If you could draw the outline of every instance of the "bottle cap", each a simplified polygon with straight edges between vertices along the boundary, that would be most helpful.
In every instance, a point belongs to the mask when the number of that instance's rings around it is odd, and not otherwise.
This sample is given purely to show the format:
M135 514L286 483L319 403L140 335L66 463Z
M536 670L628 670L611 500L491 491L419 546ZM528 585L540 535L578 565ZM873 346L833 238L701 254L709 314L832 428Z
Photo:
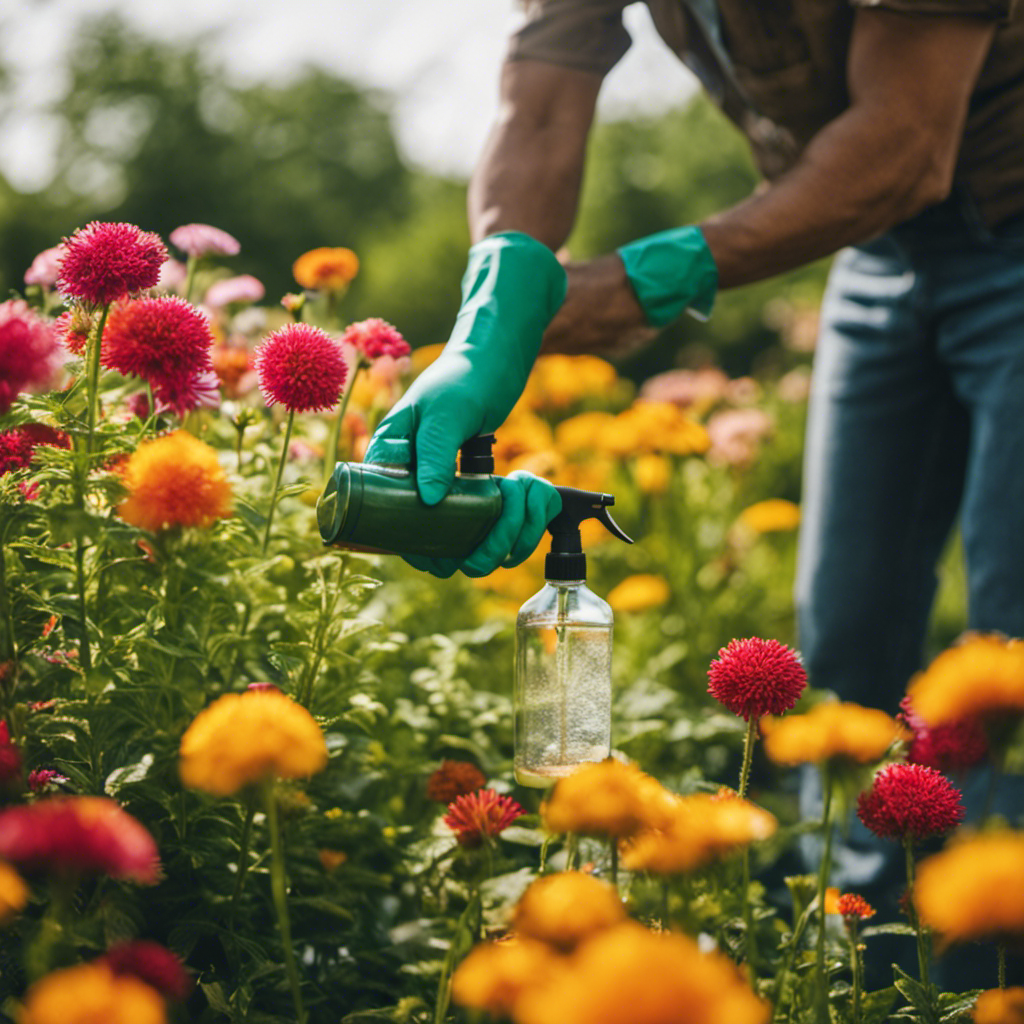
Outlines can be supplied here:
M615 522L607 510L615 501L613 495L560 486L556 488L562 498L562 511L551 520L547 527L552 536L551 550L545 558L545 578L550 581L574 581L586 579L586 557L582 550L580 524L585 520L593 518L598 520L615 536L627 543L634 543Z

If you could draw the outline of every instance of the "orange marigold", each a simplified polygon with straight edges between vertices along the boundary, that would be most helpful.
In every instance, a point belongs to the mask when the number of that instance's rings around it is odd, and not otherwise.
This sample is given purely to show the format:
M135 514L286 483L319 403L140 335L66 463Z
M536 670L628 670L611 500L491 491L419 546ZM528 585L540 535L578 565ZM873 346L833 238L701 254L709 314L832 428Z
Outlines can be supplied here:
M776 498L762 501L747 507L739 514L737 521L742 527L756 534L790 531L796 529L800 522L801 514L800 507L791 501Z
M455 971L452 982L452 998L461 1005L486 1012L496 1017L510 1017L518 1000L527 989L545 984L563 965L564 959L542 942L515 937L498 943L490 942L477 945Z
M974 1024L1024 1024L1024 987L1013 987L1004 989L994 989L983 992L978 997L973 1013Z
M761 720L766 755L775 763L784 764L815 763L846 760L866 764L879 760L894 742L907 736L906 730L894 719L880 710L872 709L853 703L826 702L816 705L804 715L790 715L783 719L768 717Z
M96 962L55 971L31 986L26 995L19 1024L94 1024L98 1021L108 1024L166 1024L166 1009L163 997L148 985L131 975L116 975L106 963Z
M908 693L915 713L927 726L935 726L958 719L989 713L1024 713L1024 642L993 635L974 634L942 653L923 671L912 680Z
M770 1007L755 996L730 960L717 953L703 954L689 936L665 932L654 934L636 923L625 923L601 932L583 944L568 962L565 970L556 972L546 984L528 987L515 1002L516 1024L704 1024L713 1020L732 1024L763 1024L769 1019Z
M668 582L662 576L650 574L640 574L626 577L612 589L607 598L609 604L615 612L630 613L640 612L660 607L667 603L671 596L671 589Z
M0 925L19 913L27 903L28 895L28 889L18 872L4 862L0 861Z
M913 896L915 906L922 921L940 933L947 942L967 941L992 937L1024 939L1024 833L1003 831L981 834L952 844L940 853L925 860L919 865Z
M128 459L125 469L125 481L130 495L117 510L124 520L143 529L154 531L176 526L208 527L217 519L231 515L231 487L214 449L182 429L142 445Z
M293 275L297 283L305 289L339 291L347 287L359 271L360 263L356 254L350 249L342 247L318 247L303 254L293 263Z
M549 944L568 952L589 936L625 920L626 914L616 889L608 883L589 875L569 871L550 875L537 879L526 890L516 906L513 917L513 926L518 933Z

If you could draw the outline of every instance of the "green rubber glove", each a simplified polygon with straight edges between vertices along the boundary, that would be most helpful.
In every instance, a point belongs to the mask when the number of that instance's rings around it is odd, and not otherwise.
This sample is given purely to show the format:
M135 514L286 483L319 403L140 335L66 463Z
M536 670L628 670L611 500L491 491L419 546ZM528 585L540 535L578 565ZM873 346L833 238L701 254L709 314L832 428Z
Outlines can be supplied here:
M540 348L544 330L564 300L567 285L566 272L547 246L520 232L506 232L488 237L472 246L462 283L463 301L450 339L439 357L415 381L378 427L367 450L366 461L375 462L383 441L407 437L415 448L416 484L423 502L433 506L447 494L454 479L457 450L465 440L478 434L492 432L502 424L522 392Z
M717 292L718 274L714 260L701 230L693 225L665 231L643 238L618 249L631 285L650 324L659 327L667 325L687 310L700 319L708 319Z

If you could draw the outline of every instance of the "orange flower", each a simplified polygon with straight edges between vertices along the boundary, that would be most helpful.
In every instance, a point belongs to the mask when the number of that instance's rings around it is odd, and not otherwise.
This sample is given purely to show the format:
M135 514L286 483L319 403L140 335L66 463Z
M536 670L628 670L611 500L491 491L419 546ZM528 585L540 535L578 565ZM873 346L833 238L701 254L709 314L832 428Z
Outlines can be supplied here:
M345 289L358 273L360 265L359 260L355 253L347 248L319 247L302 254L293 264L293 275L298 284L305 289L337 291Z
M649 454L638 457L633 464L633 476L640 491L645 494L656 495L665 493L670 485L672 473L672 463L663 456L655 454Z
M16 915L26 906L28 896L28 889L18 872L4 862L0 861L0 925Z
M766 717L761 720L766 755L777 764L817 763L835 760L848 760L863 764L879 761L892 744L907 737L907 733L897 721L881 711L850 703L826 702L817 705L804 715L790 715L783 719Z
M528 381L526 390L527 400L532 408L539 409L563 408L591 395L607 396L618 380L618 376L613 366L604 360L594 356L585 355L571 356L557 354L542 356L537 360Z
M327 873L331 873L348 860L347 854L343 851L334 850L325 848L318 851L318 858L323 868Z
M640 574L628 577L615 586L609 594L607 600L612 609L617 612L630 613L640 612L660 607L667 603L671 596L671 590L667 581L661 576L649 574Z
M562 965L563 959L543 943L517 937L502 942L481 944L475 947L457 969L452 979L452 995L454 1000L461 1005L483 1011L497 1017L511 1016L516 1003L525 990L546 983Z
M929 726L936 726L950 721L987 713L1019 715L1024 712L1024 642L991 635L974 634L940 654L930 666L912 680L908 692L914 712Z
M778 827L774 816L746 800L726 790L726 795L695 794L673 800L669 822L662 828L639 833L626 847L622 863L631 870L645 870L663 874L673 874L694 870L716 859L729 855L743 846L770 837Z
M512 923L517 932L527 937L547 943L568 952L589 936L623 921L627 917L615 887L592 876L576 872L563 872L539 878L528 887L516 906Z
M913 894L914 903L923 922L942 934L946 941L953 942L998 937L1024 938L1024 833L1002 831L982 834L952 844L940 853L924 860L919 867Z
M305 778L324 769L327 761L327 746L320 727L306 709L278 690L250 690L243 694L228 694L217 699L196 717L181 739L179 770L182 781L186 786L222 796L232 795L247 785L273 778Z
M1014 987L1003 989L994 989L983 992L978 997L973 1013L974 1024L1024 1024L1024 987Z
M19 1024L94 1024L100 1020L105 1024L167 1024L164 998L151 987L131 975L115 975L107 964L98 962L68 968L51 973L32 985L26 996Z
M554 832L568 832L617 837L628 836L665 822L672 795L655 780L635 767L610 758L604 761L583 766L556 784L548 801L541 808L546 827Z
M117 509L122 518L133 525L153 532L175 526L208 527L217 519L231 515L231 488L215 450L185 431L177 430L171 434L143 444L128 459L125 470L125 480L130 495Z
M749 506L741 512L737 519L738 525L756 534L790 531L796 529L800 522L800 507L793 502L782 499L768 499Z
M600 439L607 430L614 429L617 417L611 413L603 411L589 411L564 420L555 427L555 441L560 451L566 455L588 454L600 447Z
M515 1003L514 1013L517 1024L703 1024L714 1020L734 1024L763 1024L769 1019L770 1007L752 993L731 961L719 954L702 954L693 940L684 935L665 932L654 934L636 923L625 923L601 932L583 944L567 963L566 970L555 972L547 983L525 988Z

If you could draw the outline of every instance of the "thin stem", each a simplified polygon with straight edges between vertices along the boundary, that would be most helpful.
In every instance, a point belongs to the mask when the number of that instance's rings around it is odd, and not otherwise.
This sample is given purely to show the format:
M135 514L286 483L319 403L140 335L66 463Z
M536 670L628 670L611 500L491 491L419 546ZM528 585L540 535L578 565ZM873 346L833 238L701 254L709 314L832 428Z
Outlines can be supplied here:
M825 946L826 928L825 893L831 870L832 827L831 818L832 790L832 774L826 764L822 768L824 844L818 879L817 910L819 926L816 951L816 969L819 987L819 997L823 1017L827 1017L828 991L828 981L825 968Z
M250 794L247 801L246 814L243 823L239 846L239 854L235 885L232 897L229 915L229 931L233 932L237 907L244 885L245 879L249 865L249 851L256 805L255 798Z
M754 933L754 927L750 889L750 847L746 846L742 852L743 888L743 915L747 965L750 985L756 990L757 977L755 960L757 956L756 937Z
M293 427L295 414L294 410L290 410L287 422L283 446L271 498L262 546L262 554L266 553L270 538L272 523L276 506L278 493L288 452L288 448Z
M79 654L80 663L84 671L91 670L91 652L88 633L85 573L84 561L85 547L83 539L79 536L76 540L75 554L76 572L76 585L79 604L81 623L81 632Z
M612 884L617 890L618 882L619 852L617 838L613 836L609 838L610 850L610 879Z
M110 307L108 303L103 309L94 335L90 336L87 357L87 427L86 450L87 455L91 455L93 449L94 433L99 411L99 399L98 388L102 339ZM86 466L86 476L88 472L88 466Z
M862 982L861 976L862 972L857 933L857 924L855 919L848 924L852 980L852 1024L859 1024Z
M3 543L0 539L0 614L3 620L3 642L0 646L0 663L12 662L16 660L17 650L12 607L7 587L6 567Z
M578 862L578 838L576 833L570 832L567 837L566 846L566 870L571 871L575 870Z
M366 364L360 357L357 362L353 373L342 395L338 413L332 424L324 456L324 464L323 485L326 487L333 473L338 458L338 447L344 419L357 377Z
M187 261L186 270L186 278L184 296L186 301L191 302L191 298L198 261L198 256L190 255Z
M272 857L271 864L271 889L282 942L286 969L292 994L297 1024L305 1024L306 1017L303 1005L298 969L292 944L290 922L286 894L285 867L275 793L272 784L267 784L264 789L268 828L270 833Z
M908 892L908 906L915 931L920 982L930 990L929 967L929 953L927 948L925 934L913 904L913 895L915 880L915 872L912 840L907 839L904 843L906 869Z
M757 731L757 719L752 714L749 720L745 737L743 759L740 776L739 788L738 792L740 797L744 797L748 786L754 746L756 741Z
M998 986L1001 990L1006 988L1006 945L1000 942L997 946L998 968Z

